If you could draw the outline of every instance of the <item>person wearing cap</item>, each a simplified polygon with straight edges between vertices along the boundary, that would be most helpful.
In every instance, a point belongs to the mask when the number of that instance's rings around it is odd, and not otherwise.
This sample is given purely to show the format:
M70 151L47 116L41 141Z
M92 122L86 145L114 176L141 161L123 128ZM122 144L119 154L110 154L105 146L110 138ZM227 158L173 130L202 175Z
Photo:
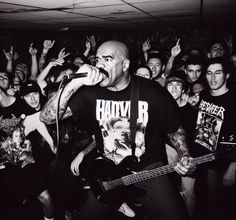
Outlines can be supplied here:
M166 78L165 87L175 100L179 107L180 107L180 111L183 124L188 138L190 154L192 153L191 149L193 138L195 125L197 117L197 111L191 107L189 103L185 101L182 97L184 95L187 85L187 83L183 71L177 71L172 75ZM193 218L195 207L195 179L194 175L190 175L192 176L187 176L181 177L181 193L183 197L190 217ZM167 143L166 145L166 149L168 161L170 163L177 162L178 158L177 152Z
M29 80L27 81L21 85L20 92L21 97L22 97L27 104L32 108L32 112L37 112L41 110L43 106L46 101L46 97L42 95L41 89L40 88L37 82L32 80Z
M50 145L53 145L53 141L47 133L45 133L45 124L39 121L39 112L33 115L27 104L18 96L9 95L6 90L5 90L0 87L0 137L1 142L0 147L0 157L2 161L2 153L5 159L4 163L0 168L1 189L0 190L0 219L22 219L21 212L23 202L30 196L38 198L43 205L44 219L53 219L53 206L51 198L46 188L46 186L40 170L34 158L32 148L34 145L30 138L30 134L35 130L41 134Z

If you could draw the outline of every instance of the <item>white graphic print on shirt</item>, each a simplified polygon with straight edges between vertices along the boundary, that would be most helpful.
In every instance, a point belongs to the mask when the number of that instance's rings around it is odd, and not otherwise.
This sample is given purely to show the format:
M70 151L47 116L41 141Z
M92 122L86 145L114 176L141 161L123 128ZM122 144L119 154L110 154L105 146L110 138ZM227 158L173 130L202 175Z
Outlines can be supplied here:
M224 114L225 110L222 106L218 106L212 103L202 100L199 106L198 116L196 128L196 137L195 142L198 143L212 151L216 150L220 132L224 118Z
M112 160L115 164L119 164L125 156L132 155L130 139L130 101L117 101L97 99L96 103L96 118L99 122L100 127L102 132L104 144L104 156ZM135 140L136 146L135 155L139 158L145 151L145 142L144 140L146 127L148 120L148 103L143 101L138 101L138 111L137 128Z

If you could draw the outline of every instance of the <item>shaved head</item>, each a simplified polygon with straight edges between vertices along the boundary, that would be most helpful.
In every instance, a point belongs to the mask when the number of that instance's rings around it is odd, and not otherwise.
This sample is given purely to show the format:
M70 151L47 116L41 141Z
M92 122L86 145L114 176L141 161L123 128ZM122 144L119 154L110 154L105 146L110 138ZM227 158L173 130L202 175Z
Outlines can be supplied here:
M119 57L125 59L129 59L129 52L127 46L123 43L119 41L107 41L103 43L99 46L98 51L102 48L103 49L104 47L108 49L113 49L113 50L116 54Z

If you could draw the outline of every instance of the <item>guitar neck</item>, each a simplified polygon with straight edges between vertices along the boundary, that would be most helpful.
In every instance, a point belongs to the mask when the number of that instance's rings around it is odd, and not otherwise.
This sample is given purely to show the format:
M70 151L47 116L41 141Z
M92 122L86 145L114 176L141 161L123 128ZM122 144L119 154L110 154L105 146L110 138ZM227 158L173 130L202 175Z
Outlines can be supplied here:
M126 185L126 186L137 183L143 181L148 180L153 178L171 173L175 171L174 168L178 162L176 162L174 163L156 168L148 170L141 171L136 173L121 177L121 178L110 181L104 181L103 184L104 185L106 190L114 189L115 188L120 185ZM215 160L215 156L214 153L212 153L199 157L193 158L191 162L192 162L193 165L197 165L201 164Z

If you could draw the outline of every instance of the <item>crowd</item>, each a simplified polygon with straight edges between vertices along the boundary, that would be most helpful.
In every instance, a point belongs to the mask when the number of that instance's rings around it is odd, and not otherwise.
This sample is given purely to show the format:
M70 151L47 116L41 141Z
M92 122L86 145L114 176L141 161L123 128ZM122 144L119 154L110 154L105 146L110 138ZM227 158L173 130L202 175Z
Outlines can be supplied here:
M0 168L1 183L0 196L0 220L27 219L108 219L190 219L194 220L203 219L236 219L233 205L236 198L236 161L234 157L234 150L236 130L236 119L233 115L236 111L234 99L236 74L236 43L233 34L219 38L205 34L203 39L196 30L192 36L180 36L168 29L142 36L118 36L88 35L79 42L59 42L53 39L45 39L40 42L25 42L23 52L9 40L7 46L2 45L0 77ZM134 173L170 164L176 172L135 183L140 192L131 187L122 189L115 194L116 202L110 201L104 205L90 189L99 170L109 170L108 159L118 166L124 162L127 156L135 156L138 163ZM131 129L133 101L131 96L137 82L138 110L135 129ZM40 207L37 213L29 213L34 203ZM93 174L90 169L97 166L96 170ZM117 177L112 170L110 175ZM133 141L131 131L135 133ZM119 194L125 194L121 199ZM134 142L136 149L132 148Z

